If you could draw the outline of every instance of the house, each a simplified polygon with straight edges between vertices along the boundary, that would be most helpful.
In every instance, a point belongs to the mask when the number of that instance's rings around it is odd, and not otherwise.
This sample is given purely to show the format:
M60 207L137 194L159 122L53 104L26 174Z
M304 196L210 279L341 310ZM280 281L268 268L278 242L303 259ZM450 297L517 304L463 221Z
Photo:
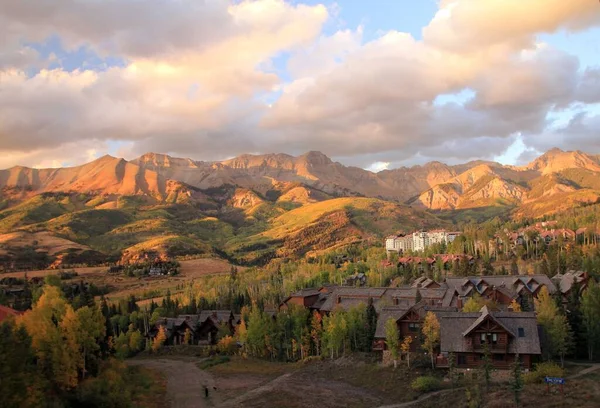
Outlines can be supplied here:
M551 295L557 290L553 281L547 275L539 274L537 275L504 275L484 276L452 277L446 278L444 282L445 286L453 290L456 297L463 301L477 294L483 298L491 300L497 303L499 307L506 308L514 299L519 303L533 305L533 298L537 296L542 287L546 287Z
M568 229L554 229L542 231L540 232L540 236L544 242L548 245L557 240L561 238L565 241L575 241L576 237L575 231Z
M440 325L440 353L436 359L437 367L448 367L451 353L456 360L454 365L458 368L477 368L483 364L483 358L486 347L490 352L492 365L497 369L508 369L518 355L525 369L531 369L541 353L539 333L535 313L529 312L491 312L485 305L478 313L447 313L439 317Z
M304 307L312 310L315 309L319 309L325 300L328 294L335 286L325 286L318 289L314 288L306 288L293 293L285 299L283 301L279 306L279 310L285 310L292 304Z
M148 274L150 276L160 276L164 275L164 271L163 271L162 267L158 266L151 266Z
M166 334L165 345L175 345L184 344L184 340L187 332L189 331L190 339L190 344L194 345L199 344L216 344L218 337L219 331L224 331L229 334L233 334L234 328L239 321L241 317L235 317L231 311L217 310L206 310L196 315L180 315L175 318L162 318L155 322L149 330L148 335L151 341L155 338L159 331L160 327L164 327Z
M587 286L589 279L587 272L570 270L564 274L559 273L552 277L552 281L554 282L558 290L560 290L565 300L569 296L574 285L579 285L579 293L583 292Z
M201 312L198 318L199 323L196 332L199 344L215 344L217 343L219 331L223 331L231 335L234 333L235 323L235 317L231 311L225 310L207 310Z
M451 307L435 306L429 305L427 301L422 301L412 306L392 306L383 308L379 315L374 339L373 348L374 351L381 351L386 348L385 343L386 334L385 331L385 325L390 318L394 319L398 327L399 338L401 343L407 337L411 337L412 341L410 347L411 352L419 351L421 347L421 332L423 322L427 313L431 311L439 318L446 313L456 312L459 310L455 307Z
M1 322L12 317L15 317L20 315L24 313L8 307L0 305L0 322Z
M419 288L423 289L432 288L439 288L440 284L432 279L429 278L425 276L421 276L414 281L411 286L413 288Z
M367 279L365 274L363 273L358 273L356 274L346 278L345 281L345 285L348 286L365 286L366 284Z

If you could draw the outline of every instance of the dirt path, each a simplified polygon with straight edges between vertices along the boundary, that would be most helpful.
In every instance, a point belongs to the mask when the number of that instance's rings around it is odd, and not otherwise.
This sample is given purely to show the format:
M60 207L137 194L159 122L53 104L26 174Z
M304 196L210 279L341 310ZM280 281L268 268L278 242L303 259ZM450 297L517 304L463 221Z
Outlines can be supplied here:
M461 388L456 388L454 389L450 389L442 390L422 395L415 400L403 403L381 406L377 408L403 408L415 406L423 401L432 397L441 395L454 392L463 389Z
M600 369L600 364L594 364L589 367L571 376L567 377L569 380L578 378L585 375Z
M234 399L228 401L221 405L222 408L229 407L236 407L243 406L243 402L248 399L259 395L264 392L268 392L273 390L277 386L291 376L294 373L286 373L263 385L257 388L251 390L239 396Z
M200 408L220 406L220 401L218 392L213 389L215 384L211 375L205 371L199 369L195 363L178 360L160 359L141 359L139 360L128 360L127 363L131 365L138 365L163 372L167 380L167 401L171 408ZM204 396L204 386L208 386L210 391L210 395L208 399Z

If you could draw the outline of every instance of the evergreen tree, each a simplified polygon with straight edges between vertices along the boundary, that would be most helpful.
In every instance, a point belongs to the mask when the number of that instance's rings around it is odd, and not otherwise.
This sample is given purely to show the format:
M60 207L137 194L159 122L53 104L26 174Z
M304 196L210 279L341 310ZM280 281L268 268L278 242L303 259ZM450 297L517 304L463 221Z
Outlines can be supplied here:
M36 359L31 338L23 326L18 327L11 321L5 321L0 324L0 406L7 408L36 407L43 405L46 382L39 374L36 364Z
M547 339L546 356L547 359L557 355L563 360L565 355L571 347L571 335L567 320L560 312L555 300L550 296L546 287L543 287L534 301L537 314L537 321L544 330Z
M367 326L366 343L369 350L372 348L373 340L374 342L375 333L377 325L377 312L374 306L373 298L369 298L367 306Z
M491 354L489 345L486 341L484 344L483 362L482 367L484 373L484 377L486 386L486 390L488 390L491 382L491 377L493 369L493 365L491 359Z
M581 304L581 309L583 317L583 324L585 331L585 336L587 340L587 345L588 357L591 362L594 359L596 350L600 347L600 286L591 280L583 294Z
M520 395L524 388L523 372L520 360L518 353L515 357L515 360L511 367L511 374L510 387L513 394L516 407L519 407L520 403Z

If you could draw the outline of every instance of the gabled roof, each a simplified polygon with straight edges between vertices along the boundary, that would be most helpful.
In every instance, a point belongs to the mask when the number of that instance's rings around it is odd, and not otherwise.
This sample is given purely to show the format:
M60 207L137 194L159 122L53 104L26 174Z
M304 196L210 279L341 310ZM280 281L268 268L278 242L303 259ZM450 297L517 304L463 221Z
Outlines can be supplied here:
M481 294L487 287L504 288L508 291L503 293L513 292L517 295L521 295L523 290L530 293L535 293L542 285L546 286L551 294L556 291L556 286L547 275L539 274L535 275L504 275L482 276L458 277L448 277L445 281L448 287L456 289L459 296L468 296L472 290L476 290Z
M0 322L6 319L11 316L17 316L23 314L23 312L18 311L8 307L0 305Z
M382 309L378 317L376 329L374 338L386 338L385 325L387 321L391 318L397 321L403 317L410 309L409 307L397 306L393 306L389 307L386 307Z
M551 278L555 282L562 293L564 294L570 291L574 283L585 283L587 277L585 272L581 271L576 271L572 270L562 274L558 274Z
M493 316L494 320L510 333L518 334L520 328L524 335L523 337L515 336L510 339L507 352L510 354L541 354L540 343L536 317L534 312L488 312L489 316ZM482 315L482 312L472 313L454 312L456 313L447 313L439 315L441 339L440 340L440 350L445 353L454 352L470 352L471 349L466 340L464 334L470 331L480 319Z
M489 310L487 306L483 306L481 310L481 314L479 318L473 322L473 323L466 331L462 333L464 337L467 336L473 331L479 327L483 322L489 319L493 321L493 322L501 327L512 336L514 337L515 335L511 330L506 327L499 321L493 317Z

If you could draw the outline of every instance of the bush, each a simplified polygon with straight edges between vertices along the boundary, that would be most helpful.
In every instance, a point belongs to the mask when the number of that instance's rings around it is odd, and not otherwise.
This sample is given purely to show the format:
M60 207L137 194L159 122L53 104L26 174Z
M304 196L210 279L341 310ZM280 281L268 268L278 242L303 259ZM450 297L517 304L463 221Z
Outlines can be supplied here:
M526 384L541 383L543 382L545 377L563 377L564 371L560 366L553 362L544 362L535 365L534 371L525 374L524 378Z
M223 354L230 355L231 355L235 354L238 349L237 343L236 342L234 338L230 336L226 336L222 338L218 341L217 347L218 351Z
M202 369L204 370L212 367L217 365L226 363L230 361L230 357L228 356L215 356L198 363L198 368Z
M428 392L437 390L441 388L441 383L439 379L435 377L429 376L424 376L416 378L412 383L411 387L413 390L421 392Z

